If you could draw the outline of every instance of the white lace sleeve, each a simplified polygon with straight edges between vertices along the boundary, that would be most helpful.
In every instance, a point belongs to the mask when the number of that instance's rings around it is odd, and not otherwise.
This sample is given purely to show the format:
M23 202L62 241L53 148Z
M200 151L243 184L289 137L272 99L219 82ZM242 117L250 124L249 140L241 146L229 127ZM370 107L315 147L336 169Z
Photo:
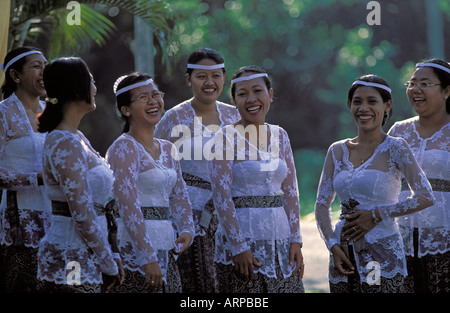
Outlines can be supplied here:
M94 205L87 182L88 162L83 153L83 148L81 142L75 138L75 136L66 137L55 144L51 152L50 158L51 174L58 183L68 203L72 218L75 222L76 229L87 245L93 251L100 261L101 272L110 275L116 275L118 272L117 266L113 258L111 248L106 237L100 235L100 229L96 222L96 215L94 209Z
M37 172L31 172L27 173L19 172L6 168L1 165L1 161L7 141L7 135L9 127L5 117L1 111L0 114L0 188L10 189L16 187L28 186L37 187ZM3 107L0 109L4 109Z
M122 218L135 250L137 263L141 266L150 263L158 261L155 249L152 246L151 238L146 229L144 218L141 210L141 206L138 193L138 180L140 160L139 157L139 151L131 139L123 139L115 142L107 152L106 158L114 173L114 194L117 199L120 212L120 217Z
M250 249L250 246L245 239L241 232L239 222L237 218L236 209L232 199L231 186L233 178L232 169L234 161L226 157L227 147L233 147L234 145L233 141L223 135L223 128L215 136L215 142L217 143L215 152L218 153L217 148L223 148L223 156L214 158L208 164L211 177L211 182L213 193L213 199L215 207L218 213L219 221L226 233L227 237L231 244L232 248L232 254L236 255ZM224 146L218 146L220 142Z
M335 237L331 213L331 204L334 200L336 195L333 185L333 181L335 165L333 159L333 144L328 150L324 163L322 172L320 178L315 205L315 216L320 234L328 249L331 249L332 245L339 244L339 238Z
M394 205L382 206L376 206L383 220L387 219L391 219L395 217L410 214L424 209L433 205L435 200L430 183L422 169L417 162L407 142L401 138L397 138L391 146L391 156L392 166L398 167L407 181L412 193L407 199Z
M176 154L177 153L175 149L172 151L173 144L169 143L171 144L165 145L166 153L171 155L172 166L175 170L177 174L177 179L175 184L172 190L169 198L171 211L176 225L178 230L179 234L184 233L188 233L194 238L195 233L194 224L190 200L187 191L186 184L182 177L181 167L177 157L171 154L172 153Z
M300 216L299 195L297 177L290 140L286 132L282 129L282 145L283 149L281 150L282 156L281 156L286 162L288 170L287 176L282 183L281 188L284 194L283 201L283 206L288 217L291 230L290 229L291 236L290 241L295 242L302 243L302 239L300 231Z
M171 134L172 130L174 126L180 123L179 118L177 112L170 110L168 110L157 124L155 127L154 137L159 138L167 140L172 141L172 142L178 138L176 137L172 137Z

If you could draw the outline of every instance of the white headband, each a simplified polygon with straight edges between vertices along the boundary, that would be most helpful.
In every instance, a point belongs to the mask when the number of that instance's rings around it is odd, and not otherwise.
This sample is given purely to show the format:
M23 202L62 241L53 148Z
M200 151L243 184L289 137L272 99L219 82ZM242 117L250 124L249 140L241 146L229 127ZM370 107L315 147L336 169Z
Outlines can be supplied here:
M388 87L382 84L375 83L362 81L361 80L357 80L351 85L362 85L366 86L379 88L383 89L387 91L391 94L391 89Z
M450 74L450 69L444 66L438 64L432 63L418 63L417 62L416 67L432 67L437 68L446 72Z
M256 78L263 77L268 77L267 73L257 73L259 74L255 74L248 76L240 77L236 78L231 81L231 84L233 84L237 82L244 81L248 81Z
M117 96L132 89L147 85L148 85L151 83L153 83L153 79L148 79L148 80L130 85L116 91L115 90L115 95ZM121 76L116 82L113 89L116 89L118 84L119 83L127 76Z
M187 68L190 69L194 69L211 70L223 68L225 67L224 63L220 63L222 64L211 65L207 66L209 65L190 64L187 64Z
M1 67L2 69L6 74L7 69L13 64L20 59L29 55L34 54L42 54L41 52L36 50L32 50L32 51L25 52L21 54L20 54L9 61L5 67L2 63Z

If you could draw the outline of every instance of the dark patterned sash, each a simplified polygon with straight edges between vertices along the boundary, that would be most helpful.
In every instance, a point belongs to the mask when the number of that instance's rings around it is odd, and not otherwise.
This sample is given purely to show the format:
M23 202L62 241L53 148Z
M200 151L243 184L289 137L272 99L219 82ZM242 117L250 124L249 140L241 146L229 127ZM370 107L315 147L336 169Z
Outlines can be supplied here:
M170 218L170 209L167 207L141 207L141 209L143 216L145 220L169 220Z
M279 207L283 206L282 198L281 194L276 196L243 196L233 197L232 199L234 203L236 209L243 208L270 208Z
M67 202L53 201L52 202L52 214L55 215L61 216L70 217L72 216ZM97 203L94 203L94 209L96 213L96 215L100 216L106 214L106 210L105 207Z
M444 192L450 192L450 180L437 179L433 178L429 178L428 181L429 181L433 191ZM409 191L410 189L406 180L403 177L402 182L402 191Z

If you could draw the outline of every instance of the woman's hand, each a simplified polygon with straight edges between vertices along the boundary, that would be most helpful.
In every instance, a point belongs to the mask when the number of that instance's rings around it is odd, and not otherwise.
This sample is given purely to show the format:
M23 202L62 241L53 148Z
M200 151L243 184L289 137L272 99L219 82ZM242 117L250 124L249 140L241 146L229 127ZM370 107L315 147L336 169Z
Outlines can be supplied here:
M174 253L178 255L182 254L182 253L188 249L190 244L192 240L192 236L188 233L182 233L177 239L175 242L175 244Z
M148 289L152 291L156 291L162 288L163 284L162 276L163 276L158 262L153 262L144 265L144 270L146 278L145 281L145 285Z
M125 277L125 273L120 259L114 259L114 260L117 264L119 270L117 275L109 275L102 273L102 278L103 282L102 287L103 292L107 292L114 289L116 290L123 284Z
M330 250L333 256L334 262L334 266L341 274L345 275L349 275L354 274L355 268L347 257L344 251L339 244L335 244Z
M350 241L356 241L363 238L365 234L366 234L377 225L373 222L372 216L372 212L367 210L363 210L349 215L345 218L348 220L342 228L342 234Z
M254 267L260 267L261 265L255 258L250 250L247 250L233 257L233 261L235 265L235 271L239 274L240 278L245 280L252 279L254 275Z
M303 277L304 273L304 268L303 257L301 249L301 244L299 243L291 243L290 248L290 254L289 258L290 266L292 266L295 261L296 266L293 272L293 276L298 274L298 278L299 282Z

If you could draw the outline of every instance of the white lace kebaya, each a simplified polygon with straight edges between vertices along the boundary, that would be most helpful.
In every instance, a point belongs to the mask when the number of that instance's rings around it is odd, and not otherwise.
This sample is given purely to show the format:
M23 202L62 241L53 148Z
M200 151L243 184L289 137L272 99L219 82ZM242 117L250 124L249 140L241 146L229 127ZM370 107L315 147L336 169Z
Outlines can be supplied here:
M219 128L237 122L240 118L238 110L233 106L217 101L216 102L216 109L218 113L220 122L220 127L213 128L209 128L202 123L201 118L197 117L194 109L192 106L192 98L179 104L167 111L155 128L155 137L165 139L174 143L180 153L181 160L180 161L182 172L198 177L209 183L210 181L209 173L207 169L207 159L204 158L203 150L206 144L213 139L214 135ZM201 236L205 235L205 229L200 227L200 220L206 204L212 197L212 193L210 189L202 188L188 185L187 188L192 207L196 232L196 236Z
M118 203L120 214L118 221L118 244L124 267L145 275L142 265L158 261L163 274L163 279L165 283L169 260L168 251L174 248L174 242L177 236L173 227L174 223L177 234L188 233L194 238L195 233L191 208L185 185L181 173L179 162L172 158L171 150L174 145L168 141L157 139L160 146L161 153L156 161L141 144L128 134L122 134L109 148L106 155L107 160L114 172L115 179L114 186L114 193ZM158 211L158 219L145 217L150 209Z
M218 213L220 223L216 235L216 247L215 262L232 265L234 256L250 249L254 256L262 265L257 271L271 278L276 277L276 256L285 279L291 275L294 267L289 266L289 252L290 244L295 242L302 243L300 231L300 213L297 180L291 147L287 133L281 128L274 125L266 124L270 131L270 144L265 150L258 149L231 125L224 127L215 135L219 142L223 142L223 151L233 146L233 158L216 158L209 162L214 203ZM282 199L278 204L270 205L261 205L264 199L278 199ZM274 163L276 166L267 166ZM239 144L245 141L245 145Z
M0 210L0 244L9 245L14 244L14 236L11 232L13 227L10 223L7 211L7 190L16 191L20 229L24 230L22 239L25 246L36 248L44 235L47 227L50 210L50 206L43 193L43 186L38 186L37 174L42 172L42 150L46 134L34 132L26 113L23 105L14 92L12 95L0 103L0 186L3 192ZM46 106L41 100L40 104L42 109Z
M320 180L315 208L315 214L320 233L329 250L334 244L340 244L340 232L345 220L341 218L334 226L331 217L331 205L337 193L341 202L353 199L360 203L357 208L361 210L367 210L378 209L383 220L365 235L367 249L355 254L356 266L362 282L367 282L368 275L373 270L372 261L380 265L380 277L391 278L398 274L407 275L402 239L395 223L395 217L419 211L428 207L434 203L434 199L430 185L423 171L417 163L411 150L405 140L389 136L378 146L371 157L359 167L355 167L349 160L349 151L346 145L347 139L336 142L329 147ZM340 274L333 266L333 260L331 256L329 280L334 284L347 281L347 276ZM410 197L399 201L402 175L405 177L413 193Z
M432 186L434 195L436 200L433 206L425 210L406 216L398 217L397 221L400 226L400 230L404 239L405 247L405 251L408 256L413 256L413 228L418 228L418 256L421 257L425 255L434 255L438 253L445 253L450 251L450 141L450 123L448 123L430 137L425 139L420 136L416 128L418 117L414 117L403 121L395 123L389 132L390 135L403 138L408 142L418 162L424 171ZM399 199L405 199L411 195L411 191L407 188L403 188Z
M44 146L43 158L44 178L47 196L54 203L59 202L68 204L69 212L62 214L56 214L54 206L52 209L51 226L39 245L38 258L38 278L60 284L71 283L66 279L72 267L66 267L74 262L79 263L80 283L100 284L102 280L102 273L110 275L117 275L118 269L113 257L119 257L112 253L107 237L107 224L105 215L96 214L95 206L104 206L112 195L113 173L102 157L91 146L87 138L79 130L76 134L63 130L53 130L47 136Z

